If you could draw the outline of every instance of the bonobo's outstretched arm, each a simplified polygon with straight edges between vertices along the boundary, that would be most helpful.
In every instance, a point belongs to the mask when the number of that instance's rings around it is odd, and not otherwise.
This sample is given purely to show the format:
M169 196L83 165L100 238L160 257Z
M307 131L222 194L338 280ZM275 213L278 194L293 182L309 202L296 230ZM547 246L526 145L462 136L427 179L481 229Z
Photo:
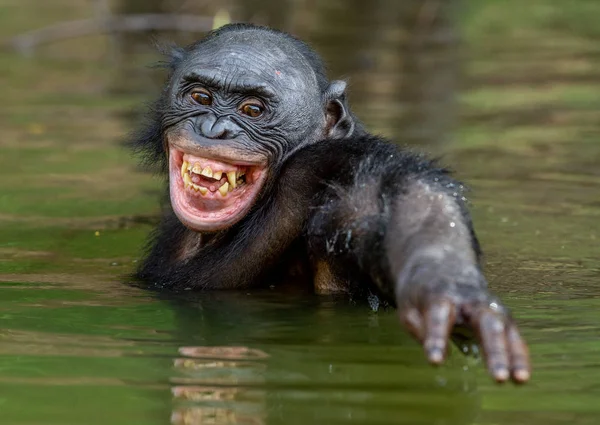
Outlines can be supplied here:
M404 152L378 138L367 136L345 140L322 143L304 150L298 157L319 158L318 165L313 164L331 185L316 200L307 230L309 246L316 261L325 262L333 274L352 283L358 276L372 286L369 290L377 292L398 308L401 320L407 328L422 344L430 363L439 364L444 360L453 328L464 327L474 332L482 347L490 372L498 382L511 378L518 383L529 379L530 369L527 350L510 316L499 300L490 294L479 264L479 248L464 201L461 185L450 178L446 172L421 157Z

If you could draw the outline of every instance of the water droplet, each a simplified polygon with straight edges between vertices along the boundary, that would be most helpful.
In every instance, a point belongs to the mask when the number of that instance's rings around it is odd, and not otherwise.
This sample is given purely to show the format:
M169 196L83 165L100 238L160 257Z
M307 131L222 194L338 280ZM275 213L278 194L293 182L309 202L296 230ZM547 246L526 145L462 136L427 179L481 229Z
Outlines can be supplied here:
M455 227L455 222L450 222L450 227Z
M379 308L379 299L376 295L372 294L369 294L368 299L368 301L369 305L374 312L377 312Z

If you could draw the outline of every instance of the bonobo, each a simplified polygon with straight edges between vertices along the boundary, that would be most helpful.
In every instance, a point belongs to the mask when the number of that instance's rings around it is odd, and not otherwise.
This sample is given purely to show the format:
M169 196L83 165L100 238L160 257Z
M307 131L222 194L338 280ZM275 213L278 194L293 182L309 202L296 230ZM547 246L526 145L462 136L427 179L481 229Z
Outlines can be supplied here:
M205 38L186 48L174 48L170 53L168 82L134 144L148 162L158 164L168 176L170 200L136 276L156 286L174 289L230 289L253 288L292 281L311 285L317 293L346 293L355 297L374 297L397 308L402 325L422 344L429 362L439 364L445 359L449 341L465 329L479 341L490 373L498 381L526 382L530 375L529 352L507 310L489 291L479 263L480 250L463 197L463 187L434 162L366 132L348 107L344 81L328 81L321 59L308 45L283 32L247 24L230 24L208 34Z

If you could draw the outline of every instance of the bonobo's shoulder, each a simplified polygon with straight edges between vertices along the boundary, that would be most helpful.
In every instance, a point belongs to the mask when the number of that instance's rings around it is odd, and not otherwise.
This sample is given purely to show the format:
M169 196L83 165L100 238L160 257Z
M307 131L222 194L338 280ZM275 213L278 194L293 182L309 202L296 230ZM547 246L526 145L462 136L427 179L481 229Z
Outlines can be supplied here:
M432 158L425 154L394 142L384 137L364 133L341 139L325 139L313 144L304 147L294 154L292 161L316 168L345 170L346 167L356 168L360 164L364 164L371 168L377 168L378 172L391 176L398 176L420 174L437 175L441 176L450 174L450 170L442 166L436 158Z
M350 155L373 154L387 153L391 154L400 153L406 151L401 146L383 137L369 134L359 134L341 138L331 138L323 139L315 143L305 146L300 150L296 154L305 155L325 155L329 154L342 155Z
M369 158L388 161L395 163L409 161L423 162L431 164L438 162L425 154L381 136L365 133L339 139L324 139L316 143L306 146L296 153L300 155L316 157L321 156L329 156L345 158Z

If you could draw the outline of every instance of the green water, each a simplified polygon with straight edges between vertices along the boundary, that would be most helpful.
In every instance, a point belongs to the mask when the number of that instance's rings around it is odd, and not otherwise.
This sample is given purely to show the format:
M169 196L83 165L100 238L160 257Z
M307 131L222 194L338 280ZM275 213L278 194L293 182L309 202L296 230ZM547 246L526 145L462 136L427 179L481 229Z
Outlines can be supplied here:
M119 144L131 126L130 114L159 89L150 77L142 81L148 88L131 94L111 94L119 71L105 58L106 40L100 37L49 45L31 59L0 51L0 78L4 100L0 115L0 425L74 424L364 424L593 425L600 423L600 81L599 5L589 0L567 8L558 0L480 2L463 16L462 33L467 47L462 68L464 78L457 107L460 125L445 145L422 147L446 154L446 159L473 188L472 199L476 226L486 252L486 271L492 287L512 309L531 348L534 370L532 382L522 387L493 385L479 362L454 353L446 366L435 370L426 364L418 346L400 330L394 311L370 312L366 307L328 298L291 296L270 291L173 296L152 293L127 284L125 277L136 265L143 241L155 220L160 182L136 170L134 162ZM0 38L58 21L88 15L89 2L20 2L0 0ZM360 115L374 129L397 137L404 127L380 116L383 108L402 116L405 100L381 95L381 86L354 87L352 101ZM328 43L321 33L313 38L339 74L347 65L337 47L351 31L341 16L337 36ZM397 78L378 69L376 83ZM150 58L140 56L134 64L141 69ZM349 72L360 81L365 71Z

